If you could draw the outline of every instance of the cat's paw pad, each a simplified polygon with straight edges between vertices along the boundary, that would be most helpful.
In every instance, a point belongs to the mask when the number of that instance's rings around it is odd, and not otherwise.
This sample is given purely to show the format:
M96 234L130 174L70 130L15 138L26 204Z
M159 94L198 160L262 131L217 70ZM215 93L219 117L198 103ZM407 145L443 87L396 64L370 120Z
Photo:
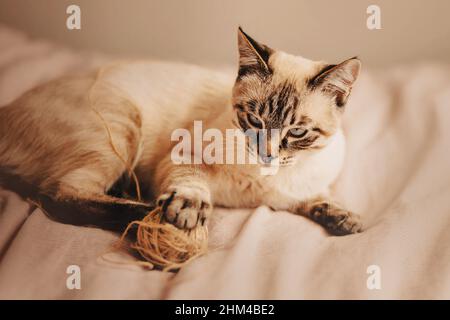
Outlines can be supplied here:
M206 222L212 210L212 206L209 197L209 193L198 189L186 187L180 187L178 188L173 188L162 194L158 197L157 204L162 210L164 219L181 229L190 229L194 228L198 225L204 225Z
M334 235L344 235L357 233L362 231L362 224L360 216L354 213L348 211L330 203L325 202L314 206L311 210L310 214L312 219L320 224L325 227L328 231Z

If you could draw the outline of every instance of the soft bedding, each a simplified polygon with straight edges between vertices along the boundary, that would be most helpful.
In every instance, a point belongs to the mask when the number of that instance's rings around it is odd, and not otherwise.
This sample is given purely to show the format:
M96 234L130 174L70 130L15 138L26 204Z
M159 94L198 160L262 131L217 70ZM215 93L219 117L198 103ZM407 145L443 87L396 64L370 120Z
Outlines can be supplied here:
M210 251L175 274L151 271L132 264L134 258L125 253L108 251L119 236L106 231L61 224L50 220L38 209L8 190L0 190L0 298L5 299L219 299L425 299L450 299L450 66L430 63L423 63L390 69L364 71L354 89L344 117L348 149L345 167L334 188L337 199L350 209L362 215L366 226L364 233L341 237L330 236L318 225L305 218L263 207L253 210L217 208L210 223ZM0 25L0 106L8 103L33 86L65 74L85 71L110 60L100 55L76 52L47 43L30 39L18 32ZM79 265L81 273L81 289L67 289L67 268L72 265ZM373 288L374 275L380 287Z

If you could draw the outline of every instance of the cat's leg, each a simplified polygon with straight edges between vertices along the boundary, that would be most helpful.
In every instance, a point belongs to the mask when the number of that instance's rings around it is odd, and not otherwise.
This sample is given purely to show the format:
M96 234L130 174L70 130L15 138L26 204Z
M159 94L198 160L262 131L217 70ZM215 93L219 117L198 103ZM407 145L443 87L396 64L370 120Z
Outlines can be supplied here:
M212 210L211 195L210 189L207 182L208 172L205 165L178 165L173 163L169 156L161 161L157 168L154 176L153 185L154 192L158 195L156 204L161 207L165 220L182 229L191 229L200 224L204 225Z
M154 207L148 204L130 200L118 198L102 194L97 194L81 195L77 194L72 197L66 195L60 198L56 198L45 195L41 195L37 198L45 211L54 220L62 223L83 226L97 227L102 229L120 232L124 230L130 222L143 219Z
M80 168L68 173L67 175L57 180L53 180L53 184L48 185L46 189L40 188L26 181L9 170L3 170L0 166L0 182L7 188L16 192L26 198L32 200L40 206L48 216L56 221L63 223L81 226L93 226L114 231L123 231L130 221L141 220L154 206L144 203L115 197L104 194L105 187L114 181L107 181L106 175L98 174L98 169L90 168ZM92 178L96 176L98 179Z
M362 232L362 225L360 216L343 208L338 204L326 197L320 196L310 200L302 202L295 207L293 211L298 214L303 215L318 223L328 230L332 235L344 235Z
M40 194L38 198L44 209L49 213L51 217L60 222L76 225L93 226L114 231L123 231L130 222L136 220L142 220L150 211L154 209L153 205L137 201L112 196L104 193L108 186L113 185L113 180L109 181L106 174L101 172L98 167L83 167L70 172L60 179L53 192L45 194ZM117 169L124 169L122 164L115 162ZM114 168L114 163L112 160L109 169Z

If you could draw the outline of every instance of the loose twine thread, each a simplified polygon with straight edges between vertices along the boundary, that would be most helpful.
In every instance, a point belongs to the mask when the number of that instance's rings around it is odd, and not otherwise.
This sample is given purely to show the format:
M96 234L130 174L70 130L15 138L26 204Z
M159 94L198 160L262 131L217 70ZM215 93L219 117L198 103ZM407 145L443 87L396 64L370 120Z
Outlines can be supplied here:
M198 225L195 229L189 230L181 230L170 224L164 221L161 211L158 207L149 212L142 220L137 220L130 222L119 239L112 247L114 250L123 249L132 249L139 253L145 261L140 261L122 262L109 259L104 256L112 251L107 251L102 254L103 259L113 263L122 264L132 264L141 266L152 269L156 266L162 269L162 271L172 271L177 270L189 263L196 258L206 253L208 245L208 230L207 226ZM136 188L137 201L142 202L140 186L139 181L133 169L119 152L114 141L112 133L107 121L100 112L94 106L92 102L92 93L95 86L106 68L102 68L97 72L95 80L90 89L88 95L88 101L91 109L98 117L102 123L107 133L110 145L114 153L126 167L128 174L133 178ZM126 239L131 231L137 225L136 239L132 244ZM26 200L39 208L44 213L50 217L39 201L29 198ZM124 92L116 87L117 92ZM128 98L131 103L132 99Z
M147 267L152 269L156 266L160 267L164 271L171 271L179 269L206 252L208 244L208 227L200 225L191 230L181 230L170 224L164 221L161 210L157 208L149 212L145 218L141 221L138 220L130 222L117 243L113 246L115 249L124 248L130 248L138 252L145 261L134 261L135 264ZM88 96L88 101L91 108L101 121L107 133L109 142L113 151L116 155L126 167L129 174L134 180L136 188L136 193L138 201L142 201L139 181L133 169L119 152L114 141L112 133L106 120L100 112L96 109L92 99L93 90L107 67L101 69L97 72L95 80L90 89ZM137 227L136 234L136 239L134 243L130 243L126 239L133 227ZM119 88L114 88L119 92L124 92ZM132 98L127 100L132 102Z

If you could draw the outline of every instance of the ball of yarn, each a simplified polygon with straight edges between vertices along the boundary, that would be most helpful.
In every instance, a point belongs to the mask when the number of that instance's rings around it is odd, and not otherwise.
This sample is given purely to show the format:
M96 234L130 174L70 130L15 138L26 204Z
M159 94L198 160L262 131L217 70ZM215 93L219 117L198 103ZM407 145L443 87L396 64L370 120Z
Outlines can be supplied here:
M168 223L164 222L159 207L149 213L142 221L134 221L130 223L124 232L118 244L120 248L125 243L125 239L131 230L137 227L136 240L128 246L136 250L145 261L137 264L149 266L156 266L160 267L164 270L171 270L178 269L200 255L206 252L208 240L208 230L206 226L198 226L191 230L181 230ZM120 152L114 141L109 124L101 113L96 107L98 101L94 100L94 96L96 85L111 85L100 81L103 73L111 67L107 66L98 70L95 80L88 93L89 105L98 117L99 121L103 124L113 152L127 168L129 174L135 182L136 188L137 201L141 201L141 194L138 179L132 168L129 167L129 162ZM132 104L132 99L124 98ZM118 92L123 92L118 88L114 88Z
M159 267L166 271L179 269L187 263L206 252L208 241L208 231L207 226L200 225L193 229L189 230L181 230L163 220L160 209L158 208L149 213L142 221L134 221L129 224L122 237L122 239L126 236L132 227L137 227L135 242L130 244L130 247L138 252L143 259L151 264Z

